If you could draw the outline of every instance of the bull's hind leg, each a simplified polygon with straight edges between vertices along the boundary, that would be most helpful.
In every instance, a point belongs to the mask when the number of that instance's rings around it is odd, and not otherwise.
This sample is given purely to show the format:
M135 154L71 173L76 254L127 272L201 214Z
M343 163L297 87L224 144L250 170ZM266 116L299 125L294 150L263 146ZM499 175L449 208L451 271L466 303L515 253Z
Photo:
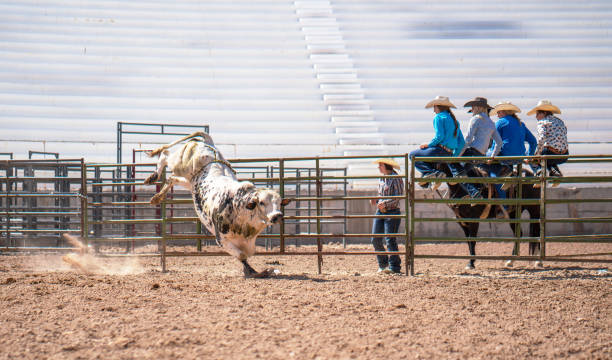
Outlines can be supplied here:
M144 184L148 185L153 184L160 178L163 171L167 165L168 161L168 150L161 152L156 168L156 170L144 180Z

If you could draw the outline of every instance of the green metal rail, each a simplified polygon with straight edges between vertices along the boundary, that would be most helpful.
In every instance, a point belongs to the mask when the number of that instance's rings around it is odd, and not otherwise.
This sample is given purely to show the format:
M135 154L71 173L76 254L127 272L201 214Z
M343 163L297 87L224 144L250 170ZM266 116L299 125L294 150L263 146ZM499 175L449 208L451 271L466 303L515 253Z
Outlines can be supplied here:
M404 166L404 174L386 177L403 179L406 195L392 197L370 196L328 195L325 187L352 181L379 179L386 176L361 174L336 176L324 174L322 164L327 161L338 162L357 159L366 160L382 157L377 155L247 159L231 160L261 177L261 163L279 170L272 176L242 179L275 186L282 197L313 206L314 214L286 215L284 221L313 221L317 228L311 233L293 233L283 221L277 233L260 234L262 238L278 240L278 251L259 252L258 255L316 255L318 272L322 271L324 256L335 255L375 255L392 253L370 251L325 250L324 239L371 238L372 233L352 233L345 229L339 232L325 231L326 221L354 219L399 218L404 220L404 231L391 235L405 239L403 251L393 253L403 256L407 274L415 275L415 259L460 259L593 262L612 263L612 252L573 254L551 256L546 253L546 244L556 242L593 243L612 243L612 234L559 235L553 236L548 234L547 224L560 223L584 224L612 222L612 216L604 214L594 217L579 217L548 218L547 206L559 204L587 204L612 203L611 198L579 199L548 199L547 185L555 183L599 183L612 182L612 176L576 176L560 178L548 178L545 173L538 177L472 178L448 178L425 179L417 176L413 160L406 154L384 155L395 159ZM32 211L12 208L0 209L0 216L6 218L6 227L0 230L0 234L11 235L10 219L19 216L73 216L80 214L80 228L70 227L57 229L23 229L23 233L46 233L79 232L84 241L96 244L116 242L157 242L159 251L136 256L159 256L162 270L167 271L167 257L222 255L219 251L201 251L201 240L212 240L214 236L202 234L199 226L197 233L173 234L168 230L175 224L200 223L195 216L173 215L170 206L186 205L189 209L193 201L189 198L166 200L156 207L151 206L146 199L124 196L105 200L105 188L122 189L127 194L136 194L135 188L144 188L143 194L153 192L152 187L135 178L115 178L98 180L90 175L113 169L132 169L134 174L143 174L142 168L153 170L154 163L124 164L85 164L81 159L79 164L70 163L69 166L80 168L81 179L63 179L82 186L79 192L45 193L14 192L6 186L0 197L4 201L33 198L77 198L81 209L54 212ZM519 191L515 199L428 199L416 197L416 184L422 181L493 184L499 183L540 184L540 197L525 199ZM540 219L491 219L418 216L414 212L417 206L474 204L511 205L519 208L529 205L540 205ZM523 237L518 226L513 236L475 238L423 236L417 232L416 223L449 223L540 224L540 237ZM542 252L538 257L513 255L501 256L449 256L433 254L419 254L417 245L425 243L466 242L464 241L513 243L519 246L527 242L540 242ZM406 212L398 215L346 214L347 202L394 197L404 201ZM498 157L497 161L518 160L538 160L542 162L561 157L568 158L567 163L612 163L612 155L583 155L576 156ZM159 229L150 234L136 230L132 236L114 236L101 237L91 236L96 226L153 226ZM125 218L121 213L114 218L92 219L95 209L126 209L131 212L135 207L149 211L146 216ZM168 241L191 240L197 241L199 251L191 252L167 251ZM287 239L310 239L316 241L316 251L297 251L287 247ZM419 161L443 162L488 161L488 157L453 158L449 157L422 157ZM315 193L307 196L292 196L290 189L300 182L314 183ZM344 201L344 214L326 213L322 203ZM7 184L36 180L35 176L19 176L7 173L0 181ZM308 163L315 170L308 176L295 175L296 164ZM16 161L22 166L34 163L52 167L51 161ZM1 251L20 249L8 244ZM11 160L5 160L0 163L8 166ZM46 181L53 181L53 177L45 176Z

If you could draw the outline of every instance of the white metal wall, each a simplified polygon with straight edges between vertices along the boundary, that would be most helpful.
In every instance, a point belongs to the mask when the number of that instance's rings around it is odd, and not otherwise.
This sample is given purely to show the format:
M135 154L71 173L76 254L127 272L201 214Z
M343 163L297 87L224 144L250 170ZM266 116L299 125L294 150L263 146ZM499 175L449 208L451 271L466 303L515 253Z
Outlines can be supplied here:
M116 121L152 122L182 124L210 124L212 135L229 157L289 156L325 154L402 153L431 138L431 112L422 108L435 95L448 95L458 106L474 96L487 96L492 104L507 99L526 110L544 97L561 106L568 127L572 153L610 153L612 140L610 116L612 92L612 2L604 0L562 2L554 0L528 1L441 0L433 2L401 0L389 1L355 0L311 1L160 1L67 0L63 1L11 0L0 2L0 152L13 152L22 159L29 150L59 151L63 157L85 157L91 161L114 161ZM462 108L455 112L465 128L469 116ZM535 119L522 115L531 129L535 131ZM607 169L573 168L577 171L611 171ZM148 142L154 139L141 137L132 141Z

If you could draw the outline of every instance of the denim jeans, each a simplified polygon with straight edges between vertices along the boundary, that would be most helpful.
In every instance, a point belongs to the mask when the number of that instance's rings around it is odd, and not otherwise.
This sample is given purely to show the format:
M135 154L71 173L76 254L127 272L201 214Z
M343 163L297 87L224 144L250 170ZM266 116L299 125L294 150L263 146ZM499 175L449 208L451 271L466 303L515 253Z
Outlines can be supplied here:
M510 160L490 165L489 169L490 173L490 177L499 177L499 175L502 171L504 167L508 167L512 170L514 164L517 164L521 161L515 160ZM498 193L498 197L502 199L508 198L506 191L502 189L503 184L493 184Z
M375 218L373 223L372 232L374 234L384 234L397 233L402 218ZM385 268L388 266L392 271L397 272L401 271L401 258L397 255L377 255L377 259L379 268ZM372 241L375 251L398 251L398 247L396 239L394 236L387 236L385 238L387 250L385 250L382 237L373 237ZM392 210L383 213L379 210L377 210L376 215L398 215L402 212L398 209Z
M460 185L471 197L475 197L480 194L480 190L476 184L470 183L460 183ZM484 156L475 149L469 146L464 152L462 156ZM474 167L470 162L464 162L461 168L461 172L466 174L470 169Z
M443 149L439 147L429 147L424 149L419 149L412 151L409 155L411 158L417 156L435 157L452 156L452 154ZM440 171L436 169L436 163L420 161L415 161L415 168L420 171L423 177L430 174L435 173ZM455 176L462 170L461 166L457 163L447 163L450 169L453 176Z
M547 168L550 172L550 169L554 166L564 163L568 160L566 159L548 159L546 162ZM565 152L565 154L557 154L550 151L546 148L544 149L543 149L541 154L544 155L567 155L568 151ZM535 174L541 167L541 165L537 164L532 164L531 167Z

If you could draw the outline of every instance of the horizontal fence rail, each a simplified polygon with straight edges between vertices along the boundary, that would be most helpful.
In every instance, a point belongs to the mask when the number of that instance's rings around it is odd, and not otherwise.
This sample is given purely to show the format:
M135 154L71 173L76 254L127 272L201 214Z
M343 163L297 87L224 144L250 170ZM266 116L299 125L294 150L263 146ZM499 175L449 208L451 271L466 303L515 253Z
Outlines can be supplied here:
M592 176L551 177L545 172L538 176L528 176L521 171L527 167L525 162L539 161L545 169L546 160L566 158L568 163L579 162L612 163L611 155L497 157L494 161L517 162L518 176L499 177L423 178L416 175L415 161L442 163L464 162L484 164L489 157L427 157L410 159L408 154L384 155L398 161L405 170L403 174L387 176L371 173L348 173L347 168L337 165L347 160L370 160L382 157L377 155L244 159L231 160L240 180L248 180L257 185L277 190L282 197L293 201L284 210L285 215L281 224L268 229L259 236L266 251L258 251L257 255L308 255L317 257L317 270L322 272L323 256L338 255L399 255L403 257L406 273L415 275L414 259L445 259L586 262L612 263L612 252L549 255L546 250L546 243L612 243L612 234L580 234L550 235L547 224L575 224L612 223L612 216L605 214L588 217L547 217L547 207L563 204L604 204L612 202L610 197L553 199L548 196L547 186L563 184L605 183L612 182L612 177ZM167 267L166 257L189 256L213 256L226 254L215 246L214 236L205 231L195 215L190 192L178 189L171 190L167 199L157 206L150 205L149 200L160 189L166 177L154 185L143 185L144 178L155 169L156 163L106 164L86 164L82 159L54 160L0 160L0 214L2 250L21 251L26 250L69 249L59 235L65 233L79 234L100 256L159 256L163 272ZM524 197L518 189L510 198L451 198L446 194L431 192L435 197L417 198L415 190L420 182L488 185L513 184L519 189L526 185L540 185L538 198ZM404 226L396 234L384 234L403 240L403 250L396 252L382 252L345 249L351 241L369 239L376 234L350 228L382 218L402 218ZM414 210L424 206L468 206L472 205L509 206L516 215L528 206L540 206L539 218L526 219L514 216L506 218L450 217L444 212L430 216L422 216ZM512 236L455 237L420 234L416 225L432 223L480 224L484 223L516 225ZM443 255L418 253L419 244L468 242L514 243L518 250L511 255ZM370 183L384 177L402 179L406 192L402 196L350 195L347 189L358 182ZM359 213L347 212L352 205L379 199L399 199L405 211L399 215L374 215L373 211ZM542 246L538 256L520 256L520 245L535 242ZM540 236L523 236L520 224L540 226ZM328 249L326 242L341 241L343 249ZM315 242L316 251L299 250L302 244ZM38 239L28 246L29 239ZM195 251L183 249L195 246Z

